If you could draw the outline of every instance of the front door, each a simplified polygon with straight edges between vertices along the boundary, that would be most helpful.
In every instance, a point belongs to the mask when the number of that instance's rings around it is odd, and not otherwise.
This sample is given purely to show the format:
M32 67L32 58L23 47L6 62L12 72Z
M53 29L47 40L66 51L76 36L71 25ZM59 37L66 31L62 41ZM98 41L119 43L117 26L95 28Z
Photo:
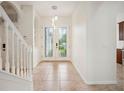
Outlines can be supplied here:
M53 27L45 27L45 31L44 35L45 33L44 37L45 35L44 42L45 40L44 45L44 51L45 49L44 54L45 54L44 56L44 60L68 60L69 58L69 48L68 50L69 46L68 34L69 36L67 27L59 27L54 29Z

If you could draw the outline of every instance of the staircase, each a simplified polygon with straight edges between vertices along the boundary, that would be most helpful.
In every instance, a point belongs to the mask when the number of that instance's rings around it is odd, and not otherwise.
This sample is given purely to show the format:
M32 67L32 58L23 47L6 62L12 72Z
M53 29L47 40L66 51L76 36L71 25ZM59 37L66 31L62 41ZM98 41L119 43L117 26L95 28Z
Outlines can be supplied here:
M0 90L32 90L32 55L32 48L29 46L28 45L16 27L10 19L3 8L0 5Z

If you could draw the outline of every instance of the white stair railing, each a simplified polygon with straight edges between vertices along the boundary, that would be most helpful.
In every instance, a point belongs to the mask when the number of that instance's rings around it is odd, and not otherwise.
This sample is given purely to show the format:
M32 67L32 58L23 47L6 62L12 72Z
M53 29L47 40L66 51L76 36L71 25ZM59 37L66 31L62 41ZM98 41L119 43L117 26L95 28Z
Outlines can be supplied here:
M4 36L1 36L0 34L0 44L2 44L2 47L0 47L0 69L7 72L8 73L10 73L12 75L27 79L31 79L32 70L31 66L32 68L32 48L30 48L24 39L21 35L18 30L10 19L7 15L3 8L0 6L1 19L2 17L4 21L3 23L4 27L4 31L2 32ZM6 56L1 56L1 55L5 55ZM4 41L1 41L2 40Z

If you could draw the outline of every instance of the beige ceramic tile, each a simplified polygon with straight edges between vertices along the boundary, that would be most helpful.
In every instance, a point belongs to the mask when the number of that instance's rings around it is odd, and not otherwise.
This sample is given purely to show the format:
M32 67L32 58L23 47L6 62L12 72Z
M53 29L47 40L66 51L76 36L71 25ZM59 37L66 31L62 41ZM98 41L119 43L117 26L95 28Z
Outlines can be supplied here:
M120 91L124 90L124 66L120 65L121 64L117 64L117 74L118 84L110 84L104 85L106 84L98 85L88 85L84 83L84 82L79 75L74 67L71 62L40 62L42 63L38 64L36 68L34 69L33 74L33 82L34 90L41 91Z

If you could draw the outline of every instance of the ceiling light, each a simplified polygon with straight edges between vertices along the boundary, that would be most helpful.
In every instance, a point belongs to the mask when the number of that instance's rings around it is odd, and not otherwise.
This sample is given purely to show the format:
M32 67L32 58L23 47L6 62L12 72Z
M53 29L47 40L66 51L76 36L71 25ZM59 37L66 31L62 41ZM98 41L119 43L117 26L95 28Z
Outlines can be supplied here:
M50 7L54 10L58 9L57 8L57 6L56 7L55 5Z
M54 16L55 21L59 20L58 19L58 16L56 16L58 15Z

